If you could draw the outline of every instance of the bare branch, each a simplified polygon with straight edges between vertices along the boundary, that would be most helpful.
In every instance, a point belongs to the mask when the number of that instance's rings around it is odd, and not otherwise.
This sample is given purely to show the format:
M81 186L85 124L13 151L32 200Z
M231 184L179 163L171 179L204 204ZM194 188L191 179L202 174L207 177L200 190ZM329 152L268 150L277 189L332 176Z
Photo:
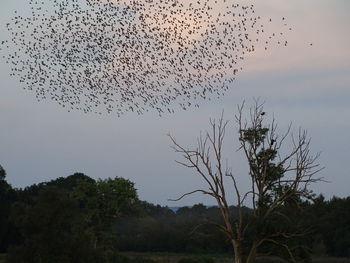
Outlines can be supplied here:
M213 193L203 190L199 189L197 190L195 190L184 194L178 198L174 199L168 199L168 201L178 201L189 195L191 195L195 193L199 193L197 192L204 194L214 196Z

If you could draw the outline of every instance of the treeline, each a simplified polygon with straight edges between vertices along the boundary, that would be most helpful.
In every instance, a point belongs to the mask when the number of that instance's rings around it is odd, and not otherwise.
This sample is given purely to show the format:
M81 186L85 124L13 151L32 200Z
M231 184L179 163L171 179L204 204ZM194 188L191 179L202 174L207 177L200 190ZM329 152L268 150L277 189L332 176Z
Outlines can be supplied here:
M232 253L230 245L223 234L214 224L222 222L217 207L207 207L201 204L197 204L191 207L181 207L175 213L166 207L155 206L145 202L141 202L141 210L143 214L121 220L116 225L114 231L118 236L119 249L125 251L138 251L142 252L153 251L200 253ZM300 204L301 210L290 208L289 221L306 230L305 235L294 239L295 245L302 247L300 258L321 257L350 257L350 197L344 198L334 197L327 201L322 194L310 201ZM281 252L271 245L266 245L260 252L266 255L270 253L284 257ZM231 206L231 213L235 216L235 208ZM284 222L270 222L275 225L286 223ZM249 238L253 240L253 233ZM250 209L246 208L248 215ZM269 227L263 226L259 229Z
M5 171L0 166L0 202L1 212L0 220L1 224L0 235L0 253L7 253L7 261L17 263L21 262L29 263L48 262L52 263L79 262L83 263L96 262L118 262L118 257L116 243L116 235L110 230L117 219L135 213L136 205L138 201L136 190L133 183L122 178L118 178L102 180L95 180L83 174L77 173L66 178L59 178L46 183L42 183L21 189L14 189L5 181Z
M7 253L8 263L28 262L61 262L124 262L118 251L202 253L231 253L229 243L215 225L221 221L216 207L207 207L201 204L179 208L176 212L166 207L155 205L139 200L133 183L123 178L96 180L79 173L47 182L33 185L22 189L14 189L6 182L5 171L0 167L0 253ZM291 206L289 220L303 226L309 232L308 239L304 237L298 241L303 253L311 253L318 256L350 257L350 198L336 198L326 201L322 195L309 202L301 203L302 212L294 213ZM274 247L265 247L261 252L265 253L273 251ZM235 216L235 208L231 206L231 213ZM245 208L248 216L251 209ZM273 222L274 225L284 224L280 222Z

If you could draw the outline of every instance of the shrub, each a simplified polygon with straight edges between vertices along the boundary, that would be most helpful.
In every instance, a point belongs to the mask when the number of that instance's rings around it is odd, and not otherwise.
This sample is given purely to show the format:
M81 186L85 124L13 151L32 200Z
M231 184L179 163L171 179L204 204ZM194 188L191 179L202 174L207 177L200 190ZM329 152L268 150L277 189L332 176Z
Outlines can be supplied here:
M212 258L205 256L200 256L198 257L191 257L183 258L178 261L178 263L215 263L215 262Z

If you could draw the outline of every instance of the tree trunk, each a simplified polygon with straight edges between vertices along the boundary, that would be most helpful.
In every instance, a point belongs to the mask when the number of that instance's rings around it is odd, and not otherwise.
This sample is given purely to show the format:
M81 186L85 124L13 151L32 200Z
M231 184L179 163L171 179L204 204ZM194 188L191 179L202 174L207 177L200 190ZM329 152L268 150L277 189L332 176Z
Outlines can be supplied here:
M247 259L245 263L254 263L256 258L257 251L257 247L255 243L255 242L253 243L248 255Z
M232 239L231 243L234 250L234 263L254 263L256 259L257 250L257 246L255 242L253 243L248 255L243 255L242 246L241 241Z
M242 260L242 259L241 242L238 240L234 240L234 238L231 242L234 250L234 263L245 263Z

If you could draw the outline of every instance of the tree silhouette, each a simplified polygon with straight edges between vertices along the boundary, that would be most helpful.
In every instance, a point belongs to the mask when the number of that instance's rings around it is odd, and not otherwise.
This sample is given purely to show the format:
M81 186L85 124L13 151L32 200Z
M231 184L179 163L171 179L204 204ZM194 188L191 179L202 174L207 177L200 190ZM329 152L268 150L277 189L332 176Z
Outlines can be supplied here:
M238 107L238 113L235 117L238 128L239 149L243 152L249 168L248 176L251 182L249 190L240 189L237 180L238 176L223 164L223 148L227 124L222 115L218 121L210 120L211 130L198 138L197 148L192 149L183 147L170 135L174 150L182 156L182 160L177 162L188 168L194 169L197 173L206 183L208 189L199 189L183 194L178 200L195 193L200 193L211 196L216 200L223 220L222 224L208 222L216 225L227 237L231 244L234 254L234 263L251 263L255 261L258 251L263 245L270 244L282 248L290 259L295 260L296 251L300 248L296 243L290 241L308 234L305 229L297 229L291 219L290 215L291 209L297 211L300 203L303 199L311 196L309 185L322 179L313 176L322 169L316 162L319 155L312 156L310 152L310 139L308 139L306 131L300 129L296 138L291 132L291 126L289 126L287 132L280 137L277 133L277 125L274 119L266 125L264 119L266 115L259 100L255 100L255 104L249 109L249 119L244 118L244 103ZM236 198L237 215L233 216L231 212L228 197L230 195L229 186ZM283 156L282 147L289 136L291 139L292 145L290 150ZM244 204L252 205L252 212L247 213Z

